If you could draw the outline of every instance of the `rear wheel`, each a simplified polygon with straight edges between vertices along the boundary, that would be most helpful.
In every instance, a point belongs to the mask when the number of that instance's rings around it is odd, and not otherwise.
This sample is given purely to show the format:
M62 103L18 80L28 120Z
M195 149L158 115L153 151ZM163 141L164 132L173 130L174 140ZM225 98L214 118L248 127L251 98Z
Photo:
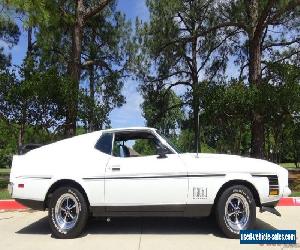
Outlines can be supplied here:
M242 185L237 185L230 187L223 192L218 201L216 208L216 218L220 228L228 238L239 238L240 230L251 229L254 227L256 218L256 206L255 201L251 192L248 188Z
M70 187L61 187L54 192L49 205L49 210L48 215L51 228L54 236L58 238L74 238L81 234L86 224L88 217L88 208L87 203L84 197L76 188Z

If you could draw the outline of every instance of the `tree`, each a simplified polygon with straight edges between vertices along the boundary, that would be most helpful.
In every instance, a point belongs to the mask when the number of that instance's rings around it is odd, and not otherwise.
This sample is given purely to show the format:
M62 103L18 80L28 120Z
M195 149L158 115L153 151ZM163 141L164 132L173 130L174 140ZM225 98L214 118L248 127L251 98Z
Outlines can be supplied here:
M7 109L6 104L4 100L5 93L4 93L8 86L3 85L13 80L10 70L11 64L11 55L5 52L3 47L1 45L0 50L0 132L0 167L8 166L10 162L10 158L11 154L15 151L15 141L14 135L16 131L15 127L10 126L6 116L2 115ZM0 13L0 40L10 48L14 46L18 43L20 32L19 28L13 20L9 14L10 14L2 3L1 5L2 9Z
M152 140L142 139L137 139L134 144L132 148L133 148L133 150L142 156L153 155L157 154L157 150L155 145Z
M70 42L70 46L64 46L68 48L69 59L67 63L67 72L70 79L69 95L66 112L65 132L66 136L73 136L76 132L76 127L78 103L79 87L81 74L82 54L82 38L87 22L92 18L102 12L105 7L111 2L110 0L86 1L81 0L71 1L38 1L38 2L30 0L23 1L17 0L8 0L9 4L25 12L29 17L30 22L37 26L45 36L45 41L47 37L58 38L63 39L66 43L66 39ZM57 47L52 46L48 43L48 48L58 51ZM59 44L56 41L54 45ZM62 35L58 33L62 31ZM49 32L50 29L53 33Z
M16 126L11 126L5 119L1 118L0 119L0 168L7 167L10 165L11 161L11 157L14 152L15 154L17 142L17 130Z
M282 61L299 53L299 44L300 40L299 33L299 25L300 17L299 13L300 1L298 0L281 1L275 0L241 0L237 1L225 1L219 5L219 11L221 18L220 26L236 27L243 33L239 40L239 44L236 48L240 49L240 56L237 61L240 63L246 62L241 67L243 73L244 67L248 67L248 83L261 91L262 79L262 75L266 68L265 66L268 61L273 59L271 55L280 55L277 61ZM252 157L264 158L264 124L265 122L264 115L258 106L254 111L253 109L251 135L252 133L251 152ZM289 53L285 55L279 52L283 46L288 46L290 49Z
M111 110L116 107L120 107L125 101L125 99L121 92L123 81L127 75L128 65L130 58L130 45L131 23L125 19L125 16L119 12L115 11L115 5L110 5L111 9L106 9L101 15L93 17L86 25L83 40L83 49L82 53L84 62L82 64L83 73L83 78L88 80L89 86L81 88L81 96L80 115L84 123L87 123L88 131L93 131L102 128L104 124L109 125L109 121L108 116Z
M141 106L143 115L146 120L146 125L151 127L155 127L164 134L168 136L172 133L173 135L176 133L176 129L180 128L181 123L184 117L182 109L182 103L179 97L175 93L172 89L166 89L162 83L157 83L159 84L145 85L140 86L140 90L142 94L144 100Z
M3 107L0 113L7 121L14 126L18 126L19 130L18 141L18 148L20 149L24 143L25 137L26 126L35 126L40 129L54 129L58 121L59 123L61 112L57 112L60 108L57 104L58 99L61 97L59 85L60 85L63 79L57 79L54 69L46 69L41 67L42 63L41 62L40 51L33 39L33 33L34 29L33 22L23 12L14 13L23 20L24 28L26 28L27 38L27 48L26 55L23 61L22 65L16 67L9 71L6 75L2 75L2 80L0 84L2 95L0 102L1 107Z
M211 1L199 0L195 1L167 0L152 0L147 2L150 13L150 22L143 24L137 20L137 31L138 35L137 40L140 46L136 58L137 74L144 84L150 85L159 82L163 83L166 89L174 89L180 85L188 95L186 100L182 103L188 106L192 111L193 116L194 146L194 151L196 149L199 136L198 123L201 78L206 78L209 82L219 76L218 73L225 69L229 46L225 46L224 42L231 38L238 30L233 28L227 32L220 27L218 29L215 27L218 23L216 12L216 1Z
M0 6L2 6L2 10L0 12L0 40L5 43L8 47L11 47L17 44L19 39L20 33L18 26L15 23L6 11L7 11L6 7L2 5L1 4ZM0 48L0 71L5 70L9 65L10 67L11 56L7 54L4 53L4 49L2 45Z
M268 64L268 69L266 73L266 79L270 79L268 84L264 83L265 91L265 99L268 105L264 105L268 107L264 113L266 114L267 142L267 154L269 159L275 162L282 162L282 160L289 162L298 162L300 155L299 147L300 147L299 135L297 133L299 130L300 106L300 70L299 66L293 64L273 62Z

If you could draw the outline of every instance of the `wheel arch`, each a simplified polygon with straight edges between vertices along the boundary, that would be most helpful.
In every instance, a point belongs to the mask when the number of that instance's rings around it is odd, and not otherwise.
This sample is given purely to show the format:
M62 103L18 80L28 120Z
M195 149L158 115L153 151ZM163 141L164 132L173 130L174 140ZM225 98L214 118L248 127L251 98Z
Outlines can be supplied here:
M214 208L217 203L222 193L228 188L235 185L243 185L248 188L251 192L255 201L257 207L259 207L261 206L260 197L258 192L254 185L250 182L246 180L238 179L233 179L235 180L230 180L224 183L219 190L214 200Z
M59 188L62 187L72 187L77 189L81 192L89 206L90 208L90 203L86 192L82 186L82 185L75 181L76 180L68 179L60 179L53 183L48 190L46 196L45 195L44 206L46 208L48 208L48 205L54 191Z

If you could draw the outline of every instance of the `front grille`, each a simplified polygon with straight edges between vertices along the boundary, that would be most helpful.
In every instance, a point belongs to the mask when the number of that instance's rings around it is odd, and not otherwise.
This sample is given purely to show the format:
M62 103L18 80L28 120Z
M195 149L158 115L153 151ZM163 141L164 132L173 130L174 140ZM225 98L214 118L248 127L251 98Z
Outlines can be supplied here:
M278 186L278 179L277 175L268 175L267 177L269 181L269 185L272 186Z
M267 177L269 182L269 195L279 195L279 189L278 176L276 175L254 175L252 176L259 177Z
M269 176L265 176L268 178L269 182L269 195L279 195L279 189L278 176L276 175L267 175Z

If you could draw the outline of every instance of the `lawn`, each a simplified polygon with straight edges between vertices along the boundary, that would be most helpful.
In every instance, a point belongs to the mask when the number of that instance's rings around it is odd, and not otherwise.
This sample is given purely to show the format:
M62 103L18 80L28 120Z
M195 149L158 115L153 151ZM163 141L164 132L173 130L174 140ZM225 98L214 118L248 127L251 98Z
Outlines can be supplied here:
M9 175L10 171L10 168L0 168L0 175Z
M295 169L296 167L297 166L293 163L280 163L281 166L285 168L291 169ZM300 166L300 162L298 165Z
M7 190L7 186L9 182L9 177L10 169L6 169L7 168L3 169L0 169L0 199L9 199L10 197L10 196Z
M11 197L7 189L0 189L0 200L7 199L11 199Z
M9 180L10 169L8 168L0 168L0 200L3 199L11 199L11 197L7 189L7 187Z
M1 177L0 175L0 189L1 189L7 188L8 182L9 184L9 179L6 177Z
M300 197L300 191L296 191L292 192L293 193L289 196L292 197Z

